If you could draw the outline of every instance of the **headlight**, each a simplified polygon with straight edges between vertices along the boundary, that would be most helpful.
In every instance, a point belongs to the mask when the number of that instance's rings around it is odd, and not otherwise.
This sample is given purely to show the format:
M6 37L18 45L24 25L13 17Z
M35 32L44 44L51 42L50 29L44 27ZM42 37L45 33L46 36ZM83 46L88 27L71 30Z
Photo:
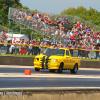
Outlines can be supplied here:
M52 59L52 62L58 62L58 59Z
M34 58L34 61L39 61L39 58Z
M36 59L38 58L34 58L34 61L38 60Z

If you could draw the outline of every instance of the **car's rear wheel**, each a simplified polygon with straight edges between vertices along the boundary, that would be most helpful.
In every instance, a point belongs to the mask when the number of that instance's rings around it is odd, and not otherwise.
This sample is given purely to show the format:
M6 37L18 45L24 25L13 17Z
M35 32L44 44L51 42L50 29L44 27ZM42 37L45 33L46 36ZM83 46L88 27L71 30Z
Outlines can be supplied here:
M58 73L62 73L63 69L63 63L61 63L58 70Z
M71 73L72 73L76 74L78 70L78 66L79 65L75 64L73 69L70 69Z
M35 71L39 71L41 69L35 68Z

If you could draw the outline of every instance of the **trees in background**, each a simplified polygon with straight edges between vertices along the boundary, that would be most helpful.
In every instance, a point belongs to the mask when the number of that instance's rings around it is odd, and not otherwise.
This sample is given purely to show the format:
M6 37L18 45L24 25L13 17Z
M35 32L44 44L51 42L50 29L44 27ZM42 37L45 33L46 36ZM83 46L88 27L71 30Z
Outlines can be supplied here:
M8 26L8 15L9 7L20 8L22 7L22 3L21 5L20 0L0 0L0 24L6 26Z
M73 6L73 8L70 8L61 12L61 15L68 15L77 16L83 19L93 23L97 25L100 25L100 19L99 15L100 17L100 12L98 12L95 8L94 10L91 6L89 9L90 10L88 10L82 6L78 7L76 10Z

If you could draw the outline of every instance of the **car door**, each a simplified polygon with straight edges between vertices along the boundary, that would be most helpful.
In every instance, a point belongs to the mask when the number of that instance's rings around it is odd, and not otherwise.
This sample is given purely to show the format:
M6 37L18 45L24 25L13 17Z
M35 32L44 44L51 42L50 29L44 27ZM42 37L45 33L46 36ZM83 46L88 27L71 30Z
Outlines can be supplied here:
M70 59L69 50L66 50L65 53L64 65L64 69L70 68L69 67L70 63Z
M72 58L70 54L70 51L68 50L66 50L65 63L64 69L68 69L66 68L72 69L73 67L73 63L74 63Z

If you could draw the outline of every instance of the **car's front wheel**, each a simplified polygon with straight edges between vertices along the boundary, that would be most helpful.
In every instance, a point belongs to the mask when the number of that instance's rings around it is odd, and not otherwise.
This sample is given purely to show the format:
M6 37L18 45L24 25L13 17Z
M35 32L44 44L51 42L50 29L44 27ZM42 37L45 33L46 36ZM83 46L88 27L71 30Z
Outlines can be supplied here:
M35 68L35 71L39 71L41 69Z
M63 63L61 63L58 70L58 73L62 73L63 69Z

